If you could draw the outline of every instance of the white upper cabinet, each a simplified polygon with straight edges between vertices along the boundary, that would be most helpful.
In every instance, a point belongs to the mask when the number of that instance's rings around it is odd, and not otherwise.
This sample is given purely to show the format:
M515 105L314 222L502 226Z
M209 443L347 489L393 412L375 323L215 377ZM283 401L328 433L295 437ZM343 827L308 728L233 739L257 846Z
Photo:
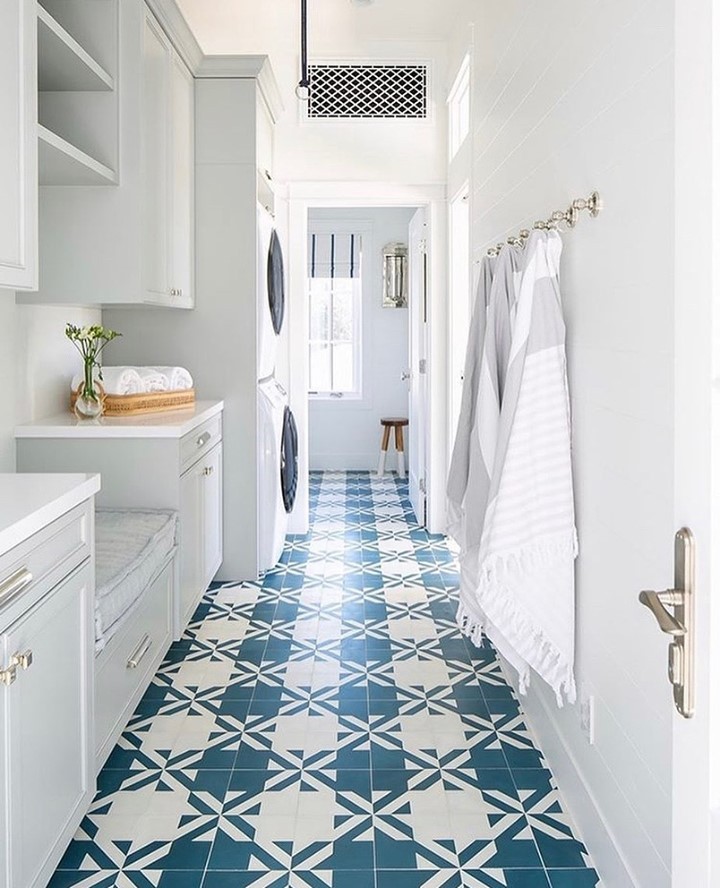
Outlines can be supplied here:
M143 170L144 192L143 229L144 261L143 268L147 301L163 303L170 302L169 268L171 207L169 197L169 184L170 134L168 109L170 105L170 72L172 60L172 48L164 33L151 15L146 14L143 44Z
M144 265L146 301L186 308L193 308L194 248L194 79L154 17L148 12L146 16L144 40L143 145L144 205Z
M40 122L39 281L37 292L17 295L18 301L61 304L118 305L150 305L192 309L194 298L194 79L161 25L142 0L43 0L38 23L40 42Z
M194 304L194 268L195 218L194 195L195 188L194 119L194 79L183 61L173 52L171 71L172 100L171 157L172 180L171 187L171 288L175 290L174 303L180 307L191 308Z
M36 4L31 0L3 0L0 9L0 288L33 289L37 286L37 228L38 224L37 207L38 182L37 159L37 63Z

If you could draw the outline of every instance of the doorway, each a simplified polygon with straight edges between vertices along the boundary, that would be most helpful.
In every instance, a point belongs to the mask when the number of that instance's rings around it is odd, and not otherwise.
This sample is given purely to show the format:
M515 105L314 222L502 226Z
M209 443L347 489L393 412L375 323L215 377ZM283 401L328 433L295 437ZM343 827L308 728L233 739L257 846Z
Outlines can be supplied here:
M329 207L308 210L307 292L308 306L308 435L310 471L376 471L383 418L408 416L408 343L409 337L407 292L397 300L386 298L385 254L392 250L407 251L408 228L414 208L367 207L363 208ZM397 463L392 440L385 470L404 473L404 466Z
M291 186L288 201L290 302L289 307L289 361L290 403L298 421L300 444L300 480L295 511L291 519L290 533L307 532L309 513L309 472L320 465L316 459L321 453L322 430L327 428L327 421L316 421L326 408L334 410L334 433L347 433L359 414L357 402L363 402L362 386L354 392L327 392L324 405L312 394L310 351L311 333L309 275L309 233L313 228L331 221L326 214L355 213L355 223L371 207L378 211L405 212L404 242L408 243L409 219L417 209L425 208L429 248L426 260L425 277L427 291L424 316L426 323L426 402L423 408L425 456L424 481L426 504L418 518L425 513L427 528L435 534L445 530L445 484L447 468L446 341L446 258L447 205L442 187L432 186L410 188L369 183L340 186L331 182ZM387 376L397 395L397 382L403 382L403 416L410 416L408 379L396 379L409 371L410 321L412 309L376 309L399 325L401 316L406 315L404 344L396 349L405 358L400 373ZM374 460L367 468L377 468L381 439L379 418L368 412L363 426L364 444L354 455L369 454L368 446L373 443ZM411 427L406 448L410 462L417 453ZM361 365L378 361L377 349L369 358L361 348ZM385 244L372 236L376 258ZM366 366L358 372L362 385L366 385ZM360 323L360 330L365 331L366 316ZM392 447L387 465L393 467Z

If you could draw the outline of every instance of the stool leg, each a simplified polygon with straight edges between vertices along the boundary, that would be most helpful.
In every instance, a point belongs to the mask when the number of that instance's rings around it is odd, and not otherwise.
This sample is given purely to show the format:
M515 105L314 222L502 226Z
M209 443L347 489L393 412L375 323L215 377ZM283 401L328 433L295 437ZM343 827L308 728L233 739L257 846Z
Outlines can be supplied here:
M390 426L385 426L383 430L383 435L378 466L378 477L383 477L385 473L385 468L387 453L389 447L389 443L391 430Z
M404 438L402 426L398 426L395 430L395 442L397 454L398 476L402 479L406 478L404 447Z

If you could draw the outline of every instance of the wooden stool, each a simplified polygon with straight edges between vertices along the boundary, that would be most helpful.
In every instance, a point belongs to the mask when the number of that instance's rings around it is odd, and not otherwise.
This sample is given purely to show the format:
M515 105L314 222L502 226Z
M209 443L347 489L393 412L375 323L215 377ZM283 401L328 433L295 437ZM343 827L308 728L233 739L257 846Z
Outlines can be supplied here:
M385 467L391 432L394 428L395 436L395 447L397 452L398 468L398 474L400 478L405 478L405 464L403 428L408 426L408 419L404 418L381 418L381 425L383 433L378 468L378 477L383 477L385 473Z

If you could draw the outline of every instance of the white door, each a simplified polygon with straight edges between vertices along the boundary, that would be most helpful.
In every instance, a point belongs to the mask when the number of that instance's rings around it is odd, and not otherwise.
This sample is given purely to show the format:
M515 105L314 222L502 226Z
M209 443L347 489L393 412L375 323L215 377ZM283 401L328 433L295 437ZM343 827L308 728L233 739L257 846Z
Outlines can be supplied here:
M462 396L465 355L467 347L471 310L471 281L469 187L466 182L450 203L450 273L449 278L450 286L449 313L448 317L450 353L448 357L449 369L448 408L449 415L448 430L448 453L452 452L459 417Z
M203 460L203 474L204 482L202 495L203 499L203 529L202 536L204 541L203 572L205 585L208 586L213 579L219 568L222 560L222 446L220 442Z
M720 320L720 196L716 188L720 164L718 131L720 92L717 79L717 63L720 58L720 34L718 30L719 0L686 0L675 4L675 310L674 484L672 488L676 526L691 527L696 539L696 596L695 715L689 720L676 715L672 723L672 884L678 888L709 888L720 884L720 700L718 674L720 663L720 561L720 487L717 480L720 467L720 394L717 381L720 373L720 340L717 333Z
M89 598L94 593L91 563L86 563L47 595L45 599L9 629L4 646L10 657L23 658L14 682L0 691L0 709L5 709L7 720L2 752L10 777L7 805L10 846L7 859L0 859L0 885L16 888L47 883L94 793L94 749L92 739L92 647L87 643Z
M428 235L427 212L424 208L417 211L410 222L409 231L409 347L410 371L408 450L408 472L410 500L418 522L423 527L426 523L426 482L428 379L427 373L428 261Z
M178 607L176 614L177 621L176 630L178 638L191 618L197 602L204 589L205 578L204 573L205 543L203 538L204 520L204 491L207 479L206 469L208 464L203 460L199 460L180 477L180 591Z
M178 307L192 308L194 303L194 78L184 62L173 52L171 70L172 109L171 132L172 189L171 194L172 212L171 221L170 288L173 295L173 304Z
M170 78L172 49L167 38L149 11L145 19L143 70L143 178L144 200L144 276L146 301L167 304L171 302L169 277L170 237L170 192L171 172L168 162L170 155L169 107L171 101Z

